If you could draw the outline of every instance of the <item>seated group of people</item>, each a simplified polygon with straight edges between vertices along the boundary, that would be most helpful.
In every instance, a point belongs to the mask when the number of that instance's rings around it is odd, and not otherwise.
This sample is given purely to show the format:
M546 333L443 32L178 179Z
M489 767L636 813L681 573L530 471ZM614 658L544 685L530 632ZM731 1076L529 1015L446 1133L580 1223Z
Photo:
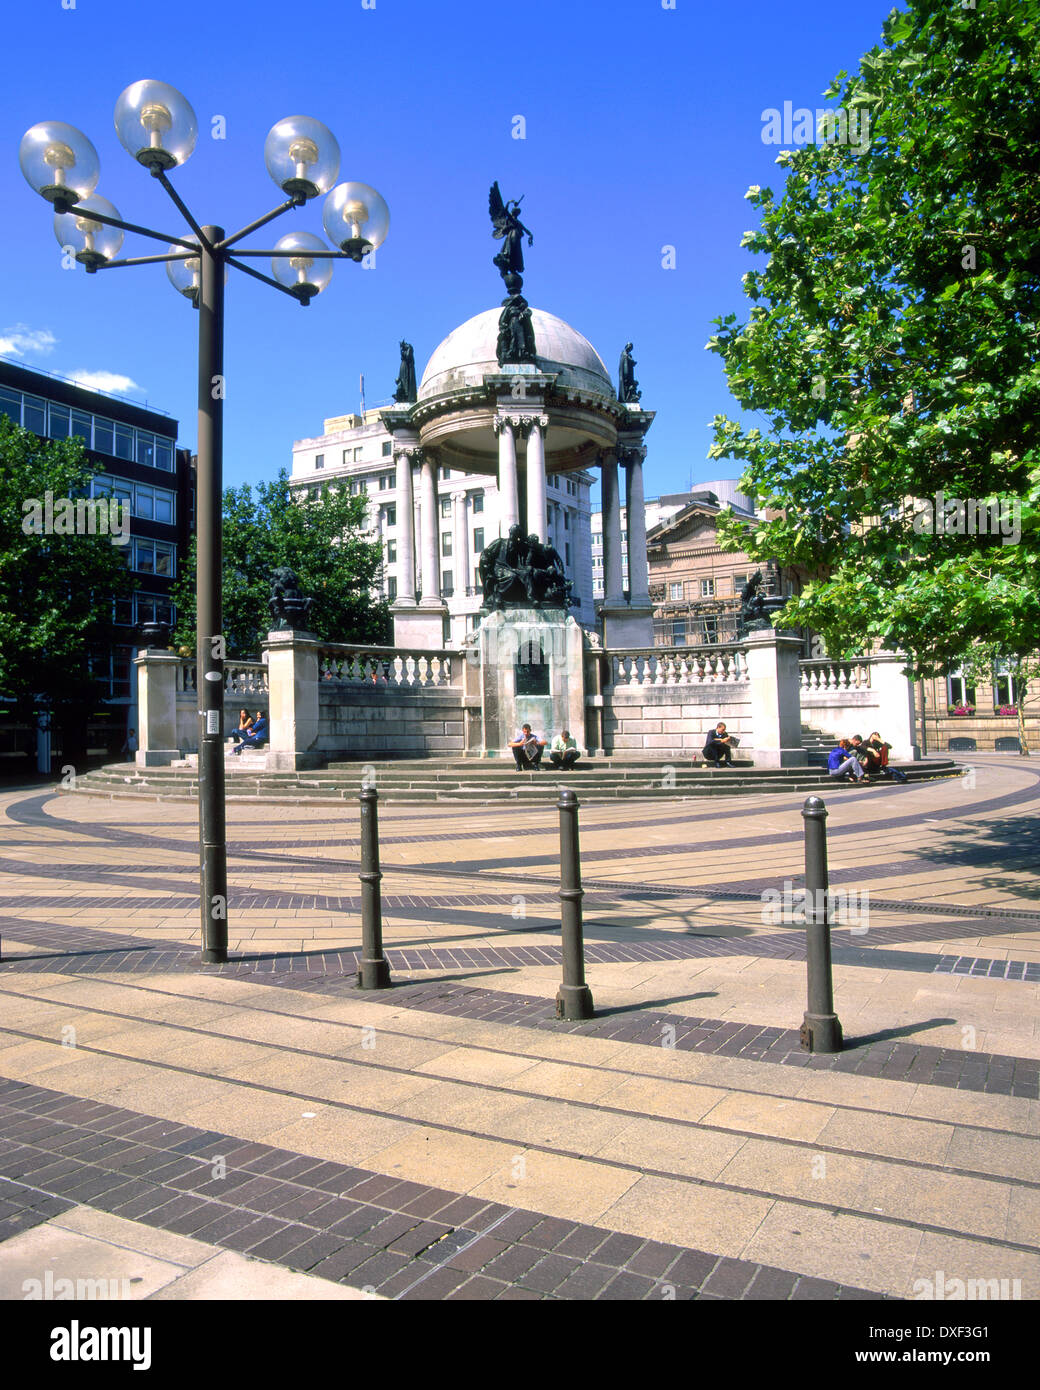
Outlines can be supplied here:
M872 776L885 773L888 769L890 744L883 741L879 733L874 731L865 742L859 734L840 740L828 756L828 770L831 779L867 783Z
M255 715L251 717L246 709L241 709L239 727L231 733L236 743L236 747L232 750L235 755L240 754L244 747L256 747L268 740L268 718L262 711L257 711Z
M512 750L517 772L542 767L541 759L547 744L542 734L532 731L531 725L525 723L515 734L509 745ZM581 756L576 741L566 728L551 741L549 757L553 767L571 769Z

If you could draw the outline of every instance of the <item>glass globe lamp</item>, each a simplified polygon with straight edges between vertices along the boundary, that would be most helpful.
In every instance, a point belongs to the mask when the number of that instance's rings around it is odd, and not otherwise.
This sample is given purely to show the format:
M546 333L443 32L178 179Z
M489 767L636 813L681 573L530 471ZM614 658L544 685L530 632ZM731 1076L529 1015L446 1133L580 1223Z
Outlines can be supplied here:
M339 172L340 154L338 143L330 130L321 122L305 116L292 116L277 122L267 135L264 147L265 164L273 180L286 193L303 201L328 192L334 185Z
M275 279L305 304L329 284L333 272L333 260L328 257L316 259L308 253L318 250L327 252L328 248L317 236L304 232L295 232L282 237L276 244L275 250L299 253L284 257L272 257L272 269Z
M201 286L201 268L200 257L188 257L184 259L166 262L166 272L171 283L177 291L189 299L197 308ZM176 245L170 245L169 253L174 254L182 252L184 248ZM197 244L197 237L190 235L184 238Z
M60 246L74 248L76 261L84 265L90 274L118 254L124 239L123 230L92 219L88 214L93 211L121 221L119 212L107 199L96 194L80 199L71 211L55 214L54 232Z
M99 161L96 151L88 138L76 128L59 121L45 121L31 127L22 138L19 149L19 162L24 176L32 188L63 212L92 193L99 179Z
M122 92L115 106L115 124L118 137L125 148L141 163L155 172L169 169L184 163L195 147L197 136L197 120L191 105L182 94L168 84L154 80L142 80L132 84Z
M352 259L358 263L385 240L389 227L389 209L378 192L366 184L357 182L339 184L326 198L323 213L323 223L329 239Z

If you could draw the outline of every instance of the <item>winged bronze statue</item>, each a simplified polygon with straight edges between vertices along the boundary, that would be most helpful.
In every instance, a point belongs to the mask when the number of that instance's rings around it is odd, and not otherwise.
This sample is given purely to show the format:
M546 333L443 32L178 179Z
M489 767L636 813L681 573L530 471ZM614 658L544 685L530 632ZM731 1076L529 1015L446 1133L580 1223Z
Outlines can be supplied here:
M521 287L510 283L510 277L520 277L524 270L522 239L525 234L528 239L528 246L533 245L533 235L519 218L518 211L522 199L505 203L496 180L489 192L489 212L493 226L494 239L504 241L503 249L494 257L494 264L498 267L510 293L515 292Z

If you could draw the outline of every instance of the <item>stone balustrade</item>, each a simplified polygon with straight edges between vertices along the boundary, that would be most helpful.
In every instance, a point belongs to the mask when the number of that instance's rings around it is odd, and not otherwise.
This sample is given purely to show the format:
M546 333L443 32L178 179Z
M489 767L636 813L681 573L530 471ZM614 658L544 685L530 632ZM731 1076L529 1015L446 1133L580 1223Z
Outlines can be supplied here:
M321 643L317 649L319 680L344 685L363 685L392 690L414 690L432 687L453 687L461 684L462 653L458 651L442 651Z
M635 651L609 651L609 685L616 688L686 685L744 684L749 680L746 646L733 644L699 648L681 647L670 648L660 647Z
M224 687L226 695L243 696L265 696L268 692L268 672L266 664L261 662L225 661L225 672ZM194 697L197 693L197 665L193 659L182 659L177 676L177 696Z
M802 692L865 690L871 687L871 658L865 657L846 661L823 659L803 660L799 662L800 674L800 685Z

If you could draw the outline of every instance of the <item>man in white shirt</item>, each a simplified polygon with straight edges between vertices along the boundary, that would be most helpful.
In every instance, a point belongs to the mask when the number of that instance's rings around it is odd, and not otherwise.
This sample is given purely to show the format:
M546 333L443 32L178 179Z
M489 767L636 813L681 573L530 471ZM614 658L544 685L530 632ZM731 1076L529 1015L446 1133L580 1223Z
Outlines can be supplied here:
M574 766L580 755L576 742L570 735L569 730L565 729L554 738L550 747L550 758L554 767L568 769Z
M509 745L512 750L518 772L539 767L546 742L542 734L532 732L531 724L525 724L515 734Z

